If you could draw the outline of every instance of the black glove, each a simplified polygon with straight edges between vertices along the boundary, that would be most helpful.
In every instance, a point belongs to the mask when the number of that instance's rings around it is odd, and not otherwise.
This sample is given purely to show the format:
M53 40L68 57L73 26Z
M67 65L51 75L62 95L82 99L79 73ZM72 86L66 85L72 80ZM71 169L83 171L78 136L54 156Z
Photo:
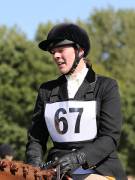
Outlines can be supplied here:
M64 174L70 171L72 171L72 172L76 169L82 165L86 163L86 156L83 152L77 151L73 151L75 152L68 153L68 154L63 156L63 157L57 159L57 157L54 159L56 159L53 164L56 168L57 165L60 165L60 170L61 174Z

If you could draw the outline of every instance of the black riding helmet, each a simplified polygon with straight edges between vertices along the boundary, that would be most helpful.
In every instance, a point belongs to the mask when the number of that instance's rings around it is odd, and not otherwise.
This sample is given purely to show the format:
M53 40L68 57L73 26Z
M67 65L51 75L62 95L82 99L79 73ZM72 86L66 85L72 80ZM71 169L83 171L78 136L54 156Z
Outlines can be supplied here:
M70 71L68 74L73 72L77 66L79 62L82 57L79 57L79 51L81 47L84 51L83 57L86 57L88 54L90 50L90 41L88 35L85 30L78 26L72 23L62 23L58 25L57 25L52 28L48 34L47 39L39 43L39 48L45 51L51 51L52 48L68 45L71 45L76 48L76 52L75 56L76 56L72 67Z

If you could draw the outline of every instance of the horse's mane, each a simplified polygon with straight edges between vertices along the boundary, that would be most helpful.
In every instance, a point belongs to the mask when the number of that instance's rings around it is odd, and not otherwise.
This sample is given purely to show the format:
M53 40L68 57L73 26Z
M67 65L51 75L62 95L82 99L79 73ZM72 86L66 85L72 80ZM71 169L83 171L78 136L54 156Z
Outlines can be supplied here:
M33 167L32 165L26 164L24 162L16 161L0 160L0 180L45 180L51 180L55 175L55 171L53 169L49 169L47 170L41 169L37 167Z

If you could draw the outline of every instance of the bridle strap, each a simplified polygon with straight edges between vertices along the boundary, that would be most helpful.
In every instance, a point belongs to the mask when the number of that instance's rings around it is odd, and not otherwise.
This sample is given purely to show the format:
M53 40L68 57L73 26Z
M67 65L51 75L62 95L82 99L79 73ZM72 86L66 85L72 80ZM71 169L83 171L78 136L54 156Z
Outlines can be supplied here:
M56 168L56 180L62 180L63 178L63 177L67 180L68 180L68 176L65 176L66 173L61 174L60 169L60 165L57 165Z
M56 168L56 180L61 180L60 173L60 166L59 164Z

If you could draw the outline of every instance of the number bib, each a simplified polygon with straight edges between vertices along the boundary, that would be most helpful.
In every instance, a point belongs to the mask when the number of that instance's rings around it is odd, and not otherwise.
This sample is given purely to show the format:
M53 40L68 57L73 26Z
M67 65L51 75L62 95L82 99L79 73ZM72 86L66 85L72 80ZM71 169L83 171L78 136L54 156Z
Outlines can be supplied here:
M53 141L58 142L73 142L91 140L95 138L97 134L96 114L96 101L79 101L69 100L71 101L66 101L51 103L47 103L45 109L45 113L44 113L46 124Z

